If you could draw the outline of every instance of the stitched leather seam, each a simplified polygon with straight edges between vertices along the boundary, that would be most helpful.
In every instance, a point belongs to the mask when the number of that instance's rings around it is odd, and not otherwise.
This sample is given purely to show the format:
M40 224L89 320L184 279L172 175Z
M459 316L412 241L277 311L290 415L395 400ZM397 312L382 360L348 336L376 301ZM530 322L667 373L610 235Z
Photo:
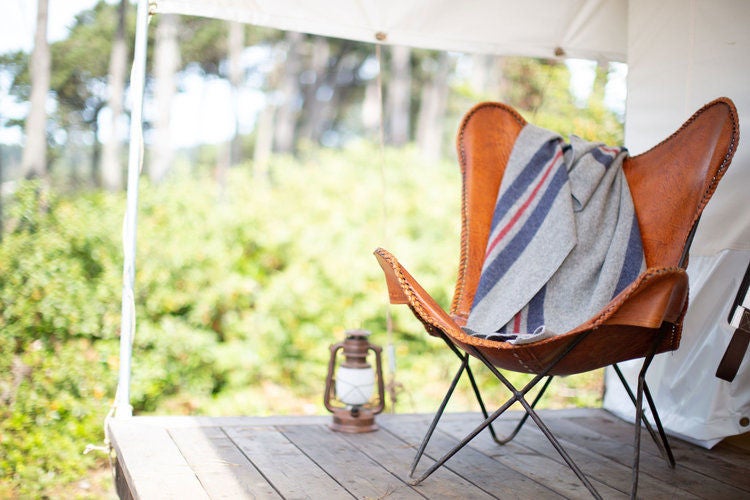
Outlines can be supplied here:
M518 351L514 349L510 351L515 359L525 368L529 371L535 371L525 363L519 356L517 352Z
M706 104L695 112L689 119L682 124L682 126L669 136L649 149L637 155L637 157L645 155L658 148L665 143L669 142L673 138L678 135L686 128L692 124L701 115L709 109L720 103L726 105L729 109L730 115L734 118L732 119L733 131L734 136L737 128L736 124L737 122L734 108L726 98L718 98Z
M379 255L387 261L394 271L403 291L406 293L410 306L416 313L422 323L427 324L442 331L443 331L442 327L431 321L422 306L413 289L406 279L401 271L400 266L396 264L390 255L379 251Z
M433 320L430 317L422 306L421 302L417 297L413 289L404 276L399 265L395 262L391 255L384 251L378 251L379 255L384 258L392 268L403 290L406 294L409 301L410 306L424 325L434 328L451 336L443 327ZM591 325L582 331L598 329L609 316L615 311L632 295L632 291L615 303L610 303L594 320ZM670 267L647 271L639 277L639 283L647 278L666 274L677 271L685 272L680 267ZM511 348L509 349L518 362L528 370L532 370L517 354L517 348ZM676 324L673 324L673 330L670 339L670 343L673 344L676 333ZM481 346L485 342L476 342ZM582 332L576 332L577 335Z
M592 324L592 328L600 326L615 311L621 307L623 303L629 299L637 288L637 286L619 300L615 302L611 302L594 320ZM680 271L684 272L683 268L675 267L669 267L652 270L648 270L638 277L636 282L638 285L648 278Z

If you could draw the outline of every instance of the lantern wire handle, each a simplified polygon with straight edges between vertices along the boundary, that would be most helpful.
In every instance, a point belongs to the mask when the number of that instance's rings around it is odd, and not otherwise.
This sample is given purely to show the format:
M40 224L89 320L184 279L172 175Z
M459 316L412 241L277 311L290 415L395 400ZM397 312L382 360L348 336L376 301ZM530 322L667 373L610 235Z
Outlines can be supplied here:
M379 162L381 181L382 234L383 242L387 247L389 222L387 196L388 192L385 168L386 161L385 157L384 108L383 85L383 59L381 47L381 43L376 43L375 48L378 66L377 81L379 112ZM401 384L396 381L396 361L393 337L393 326L390 301L386 299L386 324L387 340L386 347L388 362L388 381L386 387L391 403L389 412L394 413L398 397L398 393L402 388ZM385 39L385 36L378 38L379 42Z

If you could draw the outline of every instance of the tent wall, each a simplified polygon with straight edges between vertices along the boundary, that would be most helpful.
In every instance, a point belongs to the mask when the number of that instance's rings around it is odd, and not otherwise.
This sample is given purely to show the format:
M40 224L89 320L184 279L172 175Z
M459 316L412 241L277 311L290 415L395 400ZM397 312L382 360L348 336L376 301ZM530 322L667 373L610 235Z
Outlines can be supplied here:
M679 351L658 356L651 367L647 378L667 430L710 446L725 436L750 430L740 424L741 418L750 416L750 373L746 361L733 383L715 378L715 371L733 332L727 321L730 307L750 258L750 211L748 207L750 183L750 135L741 131L739 146L729 169L704 213L692 246L689 266L691 306L686 317L682 343ZM628 15L628 82L626 144L632 153L640 153L671 134L695 111L708 101L720 96L730 97L736 103L741 127L750 124L750 73L744 63L750 52L750 3L743 0L670 0L664 1L630 0ZM624 416L633 414L633 407L612 373L608 373L604 407ZM634 380L638 363L631 363L627 369Z
M666 137L703 104L719 96L731 97L737 106L741 126L750 123L750 71L745 63L750 53L750 3L745 0L690 1L674 0L655 2L644 0L631 0L629 9L628 82L626 141L631 153L639 153L654 145L654 141ZM715 197L706 209L692 249L693 254L712 254L728 248L750 250L750 215L747 211L748 189L750 182L750 139L746 133L742 139L732 165L720 184ZM736 219L729 223L727 217Z

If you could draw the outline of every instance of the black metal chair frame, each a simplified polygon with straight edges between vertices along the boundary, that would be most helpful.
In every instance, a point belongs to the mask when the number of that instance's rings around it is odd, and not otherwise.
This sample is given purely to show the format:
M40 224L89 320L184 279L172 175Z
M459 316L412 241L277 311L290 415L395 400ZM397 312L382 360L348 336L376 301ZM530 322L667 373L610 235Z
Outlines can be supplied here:
M461 377L465 370L485 420L411 483L416 485L422 482L465 446L484 429L488 428L493 439L499 446L510 442L519 432L530 416L558 453L595 498L602 498L583 472L575 463L535 410L537 404L552 381L553 375L546 375L585 338L590 332L580 336L564 351L560 354L542 371L538 373L521 389L516 388L482 353L475 349L470 353L462 353L444 333L440 332L441 337L461 361L461 365L453 379L441 404L419 447L408 474L413 478L416 468ZM612 366L636 409L631 497L635 499L638 485L641 432L642 423L647 429L670 468L675 468L675 460L646 381L645 376L663 336L659 335L654 341L652 350L645 358L638 376L637 390L635 395L616 363ZM472 355L479 359L502 384L512 393L511 397L492 414L488 413L474 376L469 365L469 360ZM516 402L520 403L526 412L511 433L502 439L498 438L492 424L501 415ZM643 398L644 394L654 419L658 431L655 431L644 414L643 407ZM545 378L546 379L531 403L526 400L526 395Z

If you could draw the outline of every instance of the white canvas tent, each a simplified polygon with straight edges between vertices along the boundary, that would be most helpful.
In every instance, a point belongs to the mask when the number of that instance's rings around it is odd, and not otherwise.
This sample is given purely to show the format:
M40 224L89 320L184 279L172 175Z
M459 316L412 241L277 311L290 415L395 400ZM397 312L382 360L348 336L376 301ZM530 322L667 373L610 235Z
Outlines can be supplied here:
M750 52L750 3L743 0L532 0L521 2L506 0L477 0L470 2L424 0L139 0L136 48L131 84L133 96L127 215L124 227L125 253L120 379L116 415L129 416L130 349L134 330L133 288L138 179L142 154L140 127L148 14L173 13L214 17L276 28L371 42L446 50L543 57L572 57L627 62L626 146L636 155L673 133L697 108L718 96L729 96L736 104L741 125L750 122L750 73L743 63ZM705 212L692 247L689 269L692 305L686 319L682 345L677 352L658 356L651 368L648 379L668 431L710 445L723 437L748 430L739 423L750 414L750 371L744 364L733 383L718 380L713 374L733 331L725 320L750 256L750 212L748 205L750 182L750 139L741 139L734 161ZM633 413L632 405L614 383L609 383L604 407L625 416Z

